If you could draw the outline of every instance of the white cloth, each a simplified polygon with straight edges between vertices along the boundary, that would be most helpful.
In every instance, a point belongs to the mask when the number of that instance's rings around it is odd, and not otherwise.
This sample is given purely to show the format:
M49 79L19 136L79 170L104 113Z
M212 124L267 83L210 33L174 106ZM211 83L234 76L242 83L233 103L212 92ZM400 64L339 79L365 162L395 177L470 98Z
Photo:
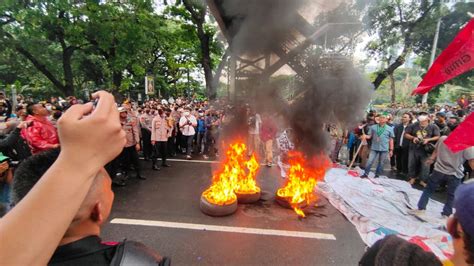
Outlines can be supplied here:
M371 179L363 179L349 175L347 169L332 168L326 174L324 183L319 183L319 188L323 195L355 226L364 242L369 246L373 245L376 241L383 238L387 235L394 234L411 242L423 245L432 251L436 256L442 260L446 259L446 255L453 254L453 250L450 241L450 235L445 231L439 229L447 222L441 218L442 204L431 199L423 216L410 215L409 210L415 209L422 192L412 188L406 181L385 178Z
M179 125L182 133L184 136L191 136L195 135L195 128L197 125L197 121L194 115L189 115L188 117L182 116L179 121ZM191 122L191 125L189 125L189 122Z

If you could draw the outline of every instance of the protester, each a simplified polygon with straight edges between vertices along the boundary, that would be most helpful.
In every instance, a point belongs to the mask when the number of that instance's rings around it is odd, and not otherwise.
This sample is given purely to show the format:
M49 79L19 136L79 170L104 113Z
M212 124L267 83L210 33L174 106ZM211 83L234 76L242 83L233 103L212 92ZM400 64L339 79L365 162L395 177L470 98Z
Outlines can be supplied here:
M136 264L140 264L146 261L153 261L158 265L162 265L169 264L169 260L160 256L144 245L138 242L126 241L119 243L103 242L100 237L102 227L105 223L111 211L114 195L111 189L111 180L106 171L102 168L96 174L93 179L92 185L75 215L74 219L67 229L57 248L48 264L53 265L109 265L116 261L122 261L120 265L125 264L129 265ZM16 171L12 191L12 196L14 204L18 204L29 192L51 166L58 158L59 154L59 150L51 150L31 157ZM126 248L133 245L134 249Z
M427 116L423 114L418 117L418 122L407 127L405 131L405 139L410 140L409 151L409 162L408 171L409 183L413 185L417 179L417 168L420 168L418 178L421 185L425 187L430 168L426 163L427 158L434 151L434 144L440 137L439 128L435 125L430 123Z
M221 120L216 111L212 110L209 110L205 120L206 124L206 130L207 134L206 139L206 143L203 157L207 160L210 156L213 157L216 155L216 150L217 150L215 146L217 139L219 135L219 130L221 122Z
M6 97L4 92L0 92L0 116L6 117L7 119L11 117L12 111L12 107L11 103Z
M472 168L474 165L474 146L457 153L453 153L444 143L447 137L443 135L438 141L435 150L425 163L430 164L434 163L434 170L428 180L428 183L418 203L418 210L424 211L428 203L429 199L441 183L447 183L447 199L442 212L441 215L448 217L452 214L452 207L454 199L454 193L464 176L464 170L463 165L465 161L468 161Z
M394 128L394 136L395 134L394 143L394 156L395 158L397 171L401 174L406 175L408 172L409 145L409 141L405 139L405 133L406 129L411 123L412 118L410 113L404 113L402 117L401 123L397 124Z
M10 189L13 178L13 175L12 170L9 163L9 158L0 153L0 205L2 209L6 211L9 209L10 205ZM4 215L0 215L0 219L2 216Z
M42 104L28 104L27 109L28 116L26 119L30 124L27 128L22 130L21 133L22 137L26 140L29 145L31 149L32 154L36 154L42 151L59 147L59 141L56 128L52 125L50 121L48 120L49 112Z
M190 160L192 158L191 156L191 152L193 141L193 140L195 133L195 128L197 125L197 121L195 117L195 116L190 113L190 109L188 106L184 111L179 121L179 126L182 133L184 142L186 146L186 159Z
M260 115L254 111L252 109L248 108L248 122L247 120L248 128L247 155L250 156L254 153L258 155L260 154L260 141L259 134L262 122Z
M272 167L273 163L273 140L275 139L277 131L276 125L270 115L271 114L265 113L262 118L262 122L260 130L260 138L262 142L263 144L264 142L265 159L264 163L269 167Z
M459 117L453 116L452 115L449 119L447 124L450 129L451 132L454 131L455 128L459 125L460 121Z
M169 132L167 148L168 150L168 154L172 157L176 156L176 137L178 129L178 128L177 124L178 120L176 116L172 110L168 108L166 111L167 121L170 128L170 132Z
M469 105L469 101L467 100L465 95L462 95L457 101L457 103L462 110L467 110L467 109Z
M62 145L61 153L56 161L44 174L41 179L18 205L0 220L0 261L6 265L20 265L47 264L77 212L92 184L97 172L108 162L118 155L125 142L125 135L120 126L117 112L112 95L104 92L93 93L93 98L100 99L94 112L92 103L74 106L69 109L60 120L58 124L59 135Z
M442 112L438 112L437 114L436 112L436 118L435 122L436 126L438 126L440 132L440 136L445 136L449 135L451 131L446 122L446 114Z
M333 162L337 162L338 161L339 153L343 144L344 136L344 132L341 127L338 126L334 124L328 124L327 129L331 138L331 155L330 157Z
M358 136L361 143L360 145L362 145L359 153L360 159L360 164L359 166L363 169L367 168L366 167L367 161L370 151L371 140L366 138L367 135L369 131L369 127L370 127L375 124L375 117L371 114L369 113L366 118L366 122L359 126L357 131L356 134Z
M21 121L17 126L10 134L0 141L0 152L1 152L7 155L14 161L17 163L20 163L27 158L31 156L31 151L29 147L25 141L21 136L21 131L29 126L31 122L25 121Z
M195 154L202 154L204 150L206 132L206 128L205 115L204 110L199 109L198 112L197 127L197 131L195 140L196 146L194 150Z
M393 156L393 149L394 145L393 141L394 135L392 127L391 127L386 124L387 120L386 114L378 114L378 119L379 123L370 127L368 133L364 138L372 140L370 153L364 173L360 178L367 178L370 172L372 164L377 160L377 165L375 173L376 178L380 176L383 172L383 167L385 162L388 158Z

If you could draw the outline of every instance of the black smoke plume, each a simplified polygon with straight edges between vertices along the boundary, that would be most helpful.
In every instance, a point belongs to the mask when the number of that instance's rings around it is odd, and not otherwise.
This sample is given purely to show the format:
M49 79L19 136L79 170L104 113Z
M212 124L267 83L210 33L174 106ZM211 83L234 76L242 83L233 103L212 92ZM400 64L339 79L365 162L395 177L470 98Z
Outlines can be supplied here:
M326 129L327 125L335 125L343 129L351 129L363 117L365 109L370 100L372 91L372 84L360 73L354 67L351 60L333 51L329 53L325 52L313 53L302 51L299 56L300 62L304 69L303 73L297 73L299 82L295 82L295 89L298 93L295 99L290 102L282 99L277 89L268 83L257 78L253 87L252 99L248 99L252 106L256 108L259 113L270 113L280 120L281 127L292 127L297 148L310 156L329 151L330 145L329 135ZM316 1L322 3L328 1L294 0L243 0L239 1L222 1L226 16L234 17L230 25L231 45L233 53L239 55L248 55L256 57L260 55L274 53L275 48L281 47L291 39L301 20L296 11L317 7L321 8L315 14L324 15L331 18L331 23L337 23L339 19L346 22L347 16L327 15L324 4L314 5ZM320 39L314 46L321 51L321 43ZM234 130L239 127L233 126Z

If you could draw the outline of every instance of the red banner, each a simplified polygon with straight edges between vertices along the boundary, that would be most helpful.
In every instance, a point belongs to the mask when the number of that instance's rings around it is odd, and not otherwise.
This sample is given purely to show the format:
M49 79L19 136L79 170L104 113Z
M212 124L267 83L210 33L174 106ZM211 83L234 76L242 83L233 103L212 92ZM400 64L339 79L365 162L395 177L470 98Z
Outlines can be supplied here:
M444 142L452 152L458 152L467 148L474 146L474 113L471 113L448 137Z
M430 91L433 87L441 84L473 68L474 68L474 19L471 19L467 25L463 28L449 45L440 55L435 61L419 85L412 93L412 95L417 94L424 94Z

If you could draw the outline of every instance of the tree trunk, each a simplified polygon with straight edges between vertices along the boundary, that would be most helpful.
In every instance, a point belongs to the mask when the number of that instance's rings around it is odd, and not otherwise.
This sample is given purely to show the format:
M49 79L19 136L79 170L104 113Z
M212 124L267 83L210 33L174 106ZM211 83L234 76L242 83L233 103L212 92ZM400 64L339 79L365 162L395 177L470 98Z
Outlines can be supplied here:
M229 56L230 46L229 46L224 53L218 66L213 76L212 86L217 92L217 89L219 85L219 80L222 74L222 72L227 63Z
M113 71L112 77L113 81L114 89L118 91L120 89L122 80L122 73L118 71Z
M389 76L390 80L391 99L392 106L394 103L395 105L396 99L396 94L395 83L395 79L393 74L392 72Z
M17 43L15 45L15 49L32 63L34 67L44 75L45 75L47 79L51 81L51 82L56 88L57 89L66 96L67 96L67 92L66 88L59 79L57 79L49 69L34 56L28 51L21 46L21 44Z
M374 88L376 90L386 78L390 75L399 67L404 64L406 56L411 52L411 47L405 47L403 51L392 64L390 64L387 68L380 72L378 74L373 82Z
M206 91L209 99L213 101L216 97L216 87L213 83L212 62L210 56L210 46L209 48L210 39L208 35L204 31L202 22L197 25L198 37L200 41L201 51L201 63L203 67L204 71L205 78L206 84Z
M191 15L191 19L196 26L197 32L197 36L200 41L201 53L201 63L203 67L205 76L206 86L206 90L208 98L212 100L216 98L216 88L213 84L212 61L210 55L210 36L204 30L205 17L207 9L205 5L196 1L186 0L182 0L182 3L186 9Z
M64 88L64 92L66 96L73 96L74 94L74 85L72 68L71 63L71 59L74 51L74 47L66 47L68 48L64 49L62 54L63 60L63 68L65 84Z

